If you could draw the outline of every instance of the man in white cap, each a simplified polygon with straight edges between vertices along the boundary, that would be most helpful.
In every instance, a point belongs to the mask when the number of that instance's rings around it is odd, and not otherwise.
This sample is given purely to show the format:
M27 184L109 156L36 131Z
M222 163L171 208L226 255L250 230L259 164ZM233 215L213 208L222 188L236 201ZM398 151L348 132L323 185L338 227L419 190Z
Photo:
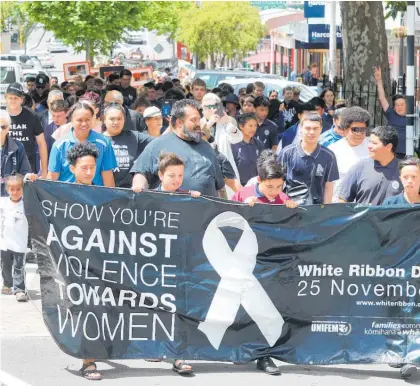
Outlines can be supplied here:
M146 124L147 130L148 135L152 137L157 137L161 135L161 131L163 123L162 115L161 111L158 107L154 106L152 106L145 109L143 116L144 119Z

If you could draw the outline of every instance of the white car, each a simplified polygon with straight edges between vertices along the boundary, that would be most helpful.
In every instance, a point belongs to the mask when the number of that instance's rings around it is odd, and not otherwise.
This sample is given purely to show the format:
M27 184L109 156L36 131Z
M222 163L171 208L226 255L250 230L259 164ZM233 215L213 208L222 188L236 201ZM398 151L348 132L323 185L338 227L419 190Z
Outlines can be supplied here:
M279 93L279 98L282 99L283 89L287 86L298 87L300 90L300 99L305 102L317 96L317 92L309 87L300 83L286 80L258 77L260 78L231 79L225 79L218 83L227 83L231 85L234 89L234 93L238 95L239 89L246 88L249 83L253 83L257 81L264 83L265 87L264 94L268 97L270 90L275 90Z
M51 53L58 52L68 52L68 48L66 47L62 41L54 38L50 38L52 39L47 40L47 51Z
M43 69L44 68L54 68L55 66L54 60L52 56L51 56L49 52L36 52L30 57L37 59L40 63Z

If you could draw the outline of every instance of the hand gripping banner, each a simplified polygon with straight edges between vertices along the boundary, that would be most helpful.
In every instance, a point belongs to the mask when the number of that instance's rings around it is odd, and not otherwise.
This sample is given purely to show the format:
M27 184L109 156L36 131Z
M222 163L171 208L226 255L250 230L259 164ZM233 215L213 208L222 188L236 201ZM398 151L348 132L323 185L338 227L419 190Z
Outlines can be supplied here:
M208 226L203 237L203 249L209 261L221 278L214 297L204 322L200 323L199 330L205 333L213 347L218 349L225 333L228 328L234 321L241 304L260 329L270 346L274 345L281 335L284 320L261 285L253 274L256 263L256 259L258 252L258 243L256 235L247 222L241 215L233 212L223 212L213 219ZM223 227L233 227L244 231L233 252L220 229Z

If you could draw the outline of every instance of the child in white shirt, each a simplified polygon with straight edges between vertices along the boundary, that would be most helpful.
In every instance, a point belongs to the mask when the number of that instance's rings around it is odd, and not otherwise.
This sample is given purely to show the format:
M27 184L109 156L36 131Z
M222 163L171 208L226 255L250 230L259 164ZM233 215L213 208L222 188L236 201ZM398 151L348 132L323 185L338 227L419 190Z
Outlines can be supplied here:
M3 281L2 294L8 295L15 294L17 302L26 302L28 299L26 294L24 265L28 239L28 223L24 212L23 197L23 187L24 179L22 175L18 174L5 177L6 190L10 197L0 197L0 236L1 264ZM36 175L28 174L24 178L36 179Z

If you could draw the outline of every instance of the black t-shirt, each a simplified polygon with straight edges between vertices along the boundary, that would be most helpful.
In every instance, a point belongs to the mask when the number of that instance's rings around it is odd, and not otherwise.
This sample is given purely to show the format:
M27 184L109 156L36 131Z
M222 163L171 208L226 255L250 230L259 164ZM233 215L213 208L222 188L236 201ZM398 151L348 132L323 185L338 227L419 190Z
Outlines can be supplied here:
M222 172L214 151L210 144L204 141L197 143L186 141L178 137L175 133L171 132L154 139L146 148L134 164L131 173L141 173L147 180L150 188L154 188L159 184L158 169L158 160L159 156L162 151L175 153L184 160L185 164L184 178L183 183L180 189L185 191L196 190L205 195L217 197L217 191L225 186Z
M283 113L285 130L295 124L298 120L298 119L295 108L297 104L294 100L288 102L284 101L284 105L285 109Z
M135 160L137 159L147 145L153 138L146 134L135 131L127 131L123 130L118 136L106 137L111 141L117 162L117 168L114 172L115 186L122 188L131 188L132 184L132 176L130 172Z
M23 106L20 114L15 116L11 116L11 124L9 132L9 135L16 140L20 141L23 145L33 172L36 172L36 136L44 133L39 117L32 111Z
M134 87L130 86L126 88L124 88L120 86L120 91L122 94L124 98L124 104L128 107L132 106L131 105L135 100L137 96L136 90Z

